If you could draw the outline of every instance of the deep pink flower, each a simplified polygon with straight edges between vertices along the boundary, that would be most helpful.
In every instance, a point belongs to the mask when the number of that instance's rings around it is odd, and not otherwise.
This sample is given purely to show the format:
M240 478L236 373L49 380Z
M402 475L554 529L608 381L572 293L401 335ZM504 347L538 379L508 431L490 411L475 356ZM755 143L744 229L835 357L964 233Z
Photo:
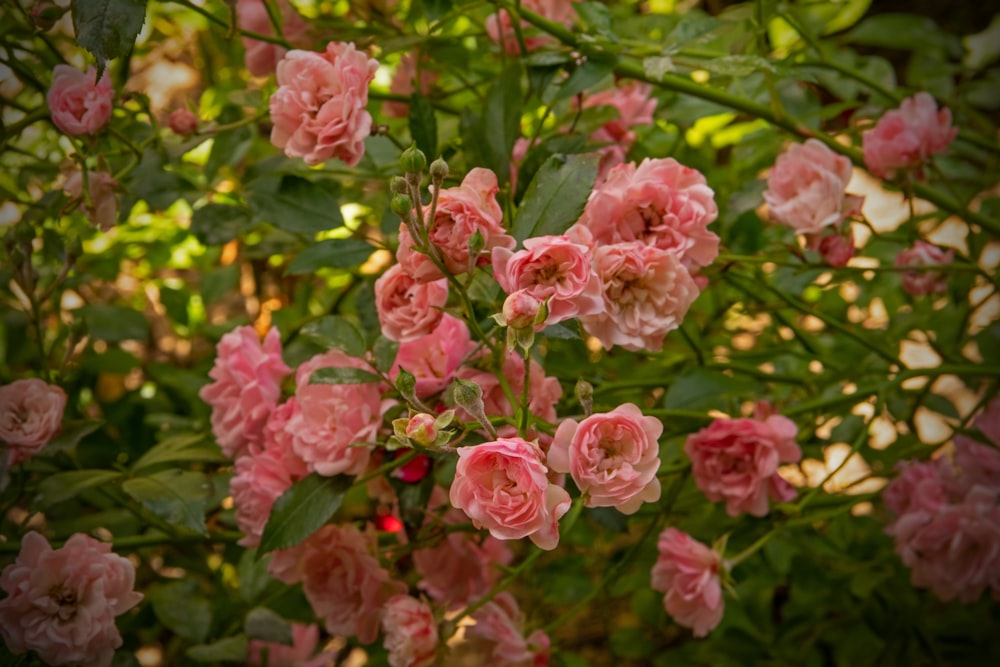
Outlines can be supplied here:
M509 54L520 54L520 45L517 40L510 15L507 11L500 11L487 18L486 25L487 33L492 41L501 45L504 51ZM567 27L571 26L575 13L571 0L522 0L521 7L532 11L549 20L562 24ZM530 34L533 28L530 24L522 20L520 26L522 33L528 32L530 35L524 37L524 44L527 51L532 51L552 40L551 36L543 34Z
M651 572L652 589L664 593L664 608L678 624L692 629L695 637L704 637L720 623L724 612L724 602L719 575L721 559L718 553L671 526L660 534L658 542L658 559Z
M375 304L383 335L391 340L402 342L415 340L431 333L439 325L443 313L442 309L447 302L449 292L446 278L418 284L400 265L396 263L375 281Z
M934 245L919 240L914 242L912 247L897 254L895 261L895 267L919 267L942 266L951 264L954 259L954 250L950 249L946 251ZM940 272L929 270L908 270L901 273L902 285L905 291L914 296L919 296L947 292L947 277Z
M266 652L268 667L325 667L336 659L336 654L332 652L315 653L319 642L319 627L315 624L291 623L293 643L289 645L255 639L250 640L248 644L248 664L254 667L260 667L265 664L264 657Z
M587 507L614 507L626 514L632 514L644 503L659 500L661 488L656 475L660 465L658 439L664 429L659 419L644 416L636 405L629 403L618 407L610 412L594 414L578 423L571 419L564 420L558 428L547 455L547 463L553 471L569 473L585 498Z
M542 452L537 445L516 437L506 438L458 449L459 460L449 496L452 505L463 510L476 527L488 529L490 534L499 539L517 539L528 536L541 549L551 550L559 544L558 519L568 511L571 500L566 490L549 482Z
M474 347L468 328L464 321L449 314L444 314L436 328L425 336L400 344L390 375L395 380L401 367L416 376L416 393L419 398L425 398L442 390L450 383L461 363Z
M135 568L130 561L113 553L110 546L81 533L74 534L61 548L53 550L44 537L33 531L25 535L17 559L0 573L0 587L8 594L0 603L0 632L8 650L15 654L33 650L48 665L72 664L87 667L106 667L111 664L115 649L122 645L122 639L115 624L115 618L135 606L144 596L134 591Z
M280 45L243 36L242 41L245 51L245 64L248 71L255 76L268 76L274 72L278 63L288 51ZM240 29L268 36L274 36L274 28L262 0L237 0L237 21ZM310 27L286 0L276 0L276 4L281 16L282 36L291 43L301 42Z
M733 517L745 511L755 516L764 516L769 510L769 498L779 501L787 501L795 496L795 491L776 473L780 463L799 461L802 452L795 440L797 429L793 421L779 415L772 415L763 420L747 418L717 419L708 427L687 437L684 450L692 462L692 472L699 488L710 501L726 500L726 512Z
M505 591L495 596L492 600L473 613L472 618L477 622L466 630L465 638L472 652L480 659L481 663L497 667L544 667L549 664L551 643L548 636L541 630L536 630L529 637L524 638L524 616L512 595Z
M212 407L211 422L213 432L224 454L236 458L262 443L264 426L281 397L280 383L290 370L282 360L280 334L276 328L270 328L262 343L253 326L241 326L224 335L218 344L216 361L209 375L214 381L200 390L199 396Z
M69 65L61 64L53 69L53 82L47 93L46 98L53 124L66 135L73 136L94 135L107 124L111 117L114 98L114 92L108 71L105 70L100 80L96 81L96 69L91 65L85 73Z
M67 396L60 387L48 384L37 378L16 380L11 384L0 386L0 443L7 448L6 466L12 466L29 459L38 454L61 429Z
M883 178L893 178L897 171L921 167L933 155L945 150L959 131L951 126L952 117L949 109L943 108L939 110L933 97L924 91L903 100L898 109L886 111L873 128L862 133L862 144L865 164L872 173Z
M853 235L851 228L847 226L844 233L840 231L834 231L821 236L816 244L816 249L827 264L832 267L839 268L846 266L855 252L855 247Z
M319 164L331 158L337 158L354 167L364 155L364 140L370 133L372 118L366 109L369 84L373 79L379 64L349 43L331 42L323 53L294 50L288 52L277 66L278 90L270 97L270 112L273 125L270 141L290 157L301 157L309 165Z
M168 125L172 132L181 136L189 136L193 134L197 131L199 120L197 115L189 109L185 108L179 108L172 111L168 118Z
M426 604L408 595L397 595L387 600L382 611L382 624L385 634L385 647L389 653L388 660L390 667L431 667L435 664L436 652L439 637L436 623L432 611Z

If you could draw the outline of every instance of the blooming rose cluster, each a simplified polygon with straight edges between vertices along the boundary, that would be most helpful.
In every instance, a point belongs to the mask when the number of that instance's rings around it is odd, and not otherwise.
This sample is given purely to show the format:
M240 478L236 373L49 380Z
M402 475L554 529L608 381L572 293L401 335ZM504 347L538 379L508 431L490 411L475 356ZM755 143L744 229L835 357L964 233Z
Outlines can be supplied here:
M110 121L114 98L114 91L107 69L98 81L93 65L84 73L69 65L61 64L53 68L53 82L47 93L46 98L53 124L66 135L73 136L94 135Z
M951 126L952 117L949 108L939 109L933 97L924 91L902 101L899 108L888 111L878 120L875 126L862 134L862 147L865 164L872 173L883 178L894 178L900 170L920 169L932 156L945 150L959 131Z
M885 531L894 537L896 551L903 563L910 568L912 585L929 589L944 602L956 599L968 604L979 599L985 590L990 589L995 600L1000 598L1000 440L1000 397L973 421L973 427L979 430L978 441L967 435L956 436L953 462L942 456L925 462L902 462L898 464L899 474L883 491L883 500L887 508L896 515Z
M5 467L16 465L33 457L41 451L60 430L67 398L65 393L60 387L48 384L36 378L18 380L8 385L0 386L0 443L5 451Z
M0 633L8 650L15 654L33 651L48 665L79 665L87 667L106 667L111 664L114 652L123 642L114 619L138 604L143 595L134 591L135 569L130 561L113 553L110 546L81 533L72 535L60 549L53 549L42 535L33 531L25 535L17 559L0 573L0 587L7 595L0 603Z
M721 568L721 555L677 528L670 527L660 534L658 542L658 558L651 571L651 584L653 589L664 593L664 608L678 624L692 629L695 637L704 637L720 623L724 612L724 602L719 572Z

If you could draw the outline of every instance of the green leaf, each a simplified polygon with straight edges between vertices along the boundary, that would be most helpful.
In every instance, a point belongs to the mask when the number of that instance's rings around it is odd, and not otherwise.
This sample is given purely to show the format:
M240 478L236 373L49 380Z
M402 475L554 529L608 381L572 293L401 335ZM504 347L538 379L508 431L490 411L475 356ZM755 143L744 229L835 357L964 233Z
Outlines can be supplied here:
M392 366L396 358L400 344L383 336L379 336L376 340L373 346L373 351L375 367L379 372L388 373Z
M146 340L149 335L149 326L144 314L130 308L103 304L92 304L81 307L78 311L82 316L87 327L88 334L93 338L109 341L138 340Z
M518 241L537 236L560 234L570 227L579 217L591 192L598 171L599 155L595 153L570 155L551 155L538 171L526 193L513 223L512 233Z
M127 494L161 519L203 535L207 535L204 518L205 507L212 490L211 484L206 476L201 473L170 469L145 477L137 477L125 481L122 487Z
M105 422L101 420L72 420L64 423L59 434L46 445L46 452L59 451L73 449L83 438L99 429Z
M249 205L255 216L283 230L295 233L311 234L343 226L343 220L337 195L338 188L336 182L328 179L313 181L294 175L285 175L279 181L275 178L263 178L255 180L247 185L247 197Z
M248 640L244 634L225 638L212 643L193 646L186 651L186 655L194 661L208 663L216 663L225 661L242 663L246 661Z
M362 384L374 382L381 382L382 378L376 374L362 369L351 367L328 367L318 369L311 374L309 380L309 384Z
M211 606L208 600L201 596L193 579L185 578L170 583L153 585L146 592L146 597L152 605L153 611L161 623L181 637L193 642L202 642L207 638L212 618Z
M342 475L327 478L314 473L296 483L283 494L273 505L270 517L264 529L258 549L258 556L279 549L285 549L301 543L328 521L340 506L345 493L351 486L352 478Z
M888 12L871 16L863 21L847 34L849 41L856 44L904 50L921 50L931 48L938 48L952 55L960 55L962 48L958 38L949 34L928 17L909 14Z
M365 339L359 327L351 320L342 316L334 315L332 316L325 316L304 326L301 331L302 335L309 340L326 349L338 349L353 357L363 358L366 350Z
M293 638L291 625L288 621L272 610L265 607L255 607L247 613L244 623L245 634L252 639L260 639L265 641L288 645L292 644Z
M120 348L110 348L100 354L91 349L85 350L80 361L80 368L93 373L107 373L125 375L135 368L141 366L142 362L134 355Z
M432 161L437 154L437 126L433 107L426 96L419 93L414 93L411 98L409 112L409 127L411 135L417 146Z
M486 95L485 112L481 122L479 141L483 144L482 148L487 165L496 174L501 185L509 181L509 172L510 158L514 144L519 135L519 130L522 107L521 76L521 67L515 62L504 69Z
M167 438L144 453L132 466L133 473L161 463L187 461L222 462L229 460L221 452L217 446L209 442L204 434L184 434Z
M240 207L223 204L210 203L197 209L192 213L190 230L203 245L222 245L236 238L251 225L248 211Z
M268 572L269 559L258 559L256 549L244 549L237 564L238 587L243 600L250 603L256 600L267 587L272 580Z
M70 499L82 492L93 487L108 484L122 477L120 472L108 470L74 470L54 474L47 477L40 483L37 494L33 501L34 505L43 510L50 506Z
M613 68L611 63L591 60L587 60L573 71L569 78L561 85L547 90L545 102L549 104L553 102L574 96L595 85L612 74Z
M757 388L754 383L743 377L731 377L721 372L695 368L683 373L670 385L664 400L665 408L672 409L703 410L728 408L728 398L738 398L745 394L752 396Z
M206 178L210 181L214 180L221 166L233 166L242 160L252 146L255 130L246 124L226 131L216 133L213 139L212 147L204 168ZM217 123L223 125L240 121L244 119L244 112L240 107L232 105L226 105L217 118Z
M132 47L143 25L145 16L146 0L85 0L72 3L72 16L77 44L91 52L97 61L100 75L108 61L126 54Z
M305 249L291 262L286 271L287 275L296 275L315 272L320 269L329 268L346 268L358 265L367 260L375 249L370 243L359 239L349 238L345 239L325 239Z
M207 306L218 301L230 291L237 287L239 278L239 265L234 263L202 273L199 287L203 303Z
M609 646L613 654L626 658L641 659L650 656L654 651L654 645L641 629L634 627L624 627L616 630L609 636Z

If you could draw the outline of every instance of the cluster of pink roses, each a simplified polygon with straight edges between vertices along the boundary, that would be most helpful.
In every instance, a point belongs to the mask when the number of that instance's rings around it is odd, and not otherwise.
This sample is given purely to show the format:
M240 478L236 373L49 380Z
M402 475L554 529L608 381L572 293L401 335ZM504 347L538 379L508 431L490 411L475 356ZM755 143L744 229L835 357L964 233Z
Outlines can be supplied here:
M975 602L989 588L995 599L1000 599L1000 434L1000 399L995 399L973 423L981 441L962 435L956 437L953 463L943 456L924 462L899 463L900 474L883 491L885 506L896 515L885 531L894 537L896 551L904 564L910 568L913 586L928 588L943 601L957 599L965 603Z

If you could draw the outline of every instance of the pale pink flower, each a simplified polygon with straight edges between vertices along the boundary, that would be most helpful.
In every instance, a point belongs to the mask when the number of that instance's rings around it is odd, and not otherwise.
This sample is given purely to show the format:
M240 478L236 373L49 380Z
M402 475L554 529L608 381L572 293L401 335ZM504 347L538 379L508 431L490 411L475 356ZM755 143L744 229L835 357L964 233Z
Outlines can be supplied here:
M67 395L60 387L48 384L37 378L15 380L12 384L0 386L0 442L8 451L6 465L13 466L37 455L61 429Z
M416 90L415 84L417 77L416 57L411 53L405 53L394 72L390 85L390 92L397 95L411 96ZM389 118L406 118L409 113L409 102L387 101L383 103L383 113ZM435 82L439 79L440 73L423 66L420 73L420 93L426 96L430 91ZM428 62L428 58L424 58L424 65Z
M895 261L895 267L918 267L945 266L951 264L954 259L954 250L950 249L946 251L938 247L917 239L912 247L897 254ZM928 270L908 270L901 273L902 285L905 291L914 296L928 295L946 292L948 287L946 275L938 271Z
M661 490L656 474L660 465L658 439L664 429L659 419L644 416L637 406L628 402L607 413L593 414L578 423L571 419L564 420L558 428L547 454L547 463L553 471L569 473L586 500L585 505L589 507L614 507L625 514L631 514L638 510L643 502L653 502L659 499Z
M168 118L168 125L171 131L181 136L189 136L193 134L197 131L199 120L197 115L189 109L185 108L179 108L172 111Z
M236 512L237 527L245 534L238 542L242 547L258 547L274 503L284 492L290 488L295 480L286 467L280 451L273 449L266 449L262 451L242 456L235 462L235 474L230 480L230 490Z
M452 380L461 363L474 347L468 328L463 320L445 313L436 328L425 336L400 344L390 375L395 380L401 367L416 376L416 393L419 398L425 398L443 390Z
M944 107L939 110L933 97L924 91L902 101L899 108L888 111L879 119L874 128L862 132L862 145L865 164L872 173L883 178L893 178L897 171L920 167L929 160L931 156L945 150L959 131L951 126L952 118L950 110Z
M134 591L135 568L130 561L113 553L110 544L100 542L82 533L75 533L61 548L53 550L43 536L33 531L24 536L18 558L0 572L0 587L8 594L0 603L0 632L9 651L17 655L33 649L41 660L50 665L72 664L87 667L106 667L111 664L115 649L123 644L114 619L139 603L143 595Z
M241 37L245 52L245 66L253 76L268 76L274 72L278 63L288 51L280 45L247 37ZM262 0L237 0L237 22L240 29L267 36L274 36L274 28ZM310 26L286 0L276 0L276 5L280 14L283 37L291 43L301 42Z
M658 542L658 559L651 571L651 584L653 589L664 593L664 609L678 624L692 629L695 637L704 637L720 623L724 612L724 602L719 574L721 559L719 554L682 531L669 527L660 534Z
M496 667L544 667L549 664L551 643L549 637L541 630L536 630L529 637L524 637L524 616L519 608L515 599L509 592L503 591L471 615L476 623L465 631L465 638L471 652L481 660L481 664L487 664Z
M897 514L902 514L915 511L935 512L948 503L955 487L954 472L945 459L939 458L925 462L899 462L896 466L900 473L883 490L882 499L888 509Z
M375 281L375 304L383 335L391 340L401 342L412 341L430 334L440 323L449 292L446 279L419 283L403 270L402 265L396 264L390 268Z
M603 309L596 314L580 317L584 331L600 340L606 350L617 344L625 349L659 351L667 333L679 327L690 306L698 296L699 289L678 256L672 252L636 241L596 247L593 254L594 270L602 284Z
M581 107L612 106L619 112L619 117L605 123L589 136L591 140L607 144L600 149L601 157L597 179L598 184L605 180L612 167L624 163L626 155L635 141L636 133L631 129L638 125L652 125L654 112L658 101L652 97L652 85L630 80L623 83L619 82L614 88L601 91L585 98Z
M801 451L795 440L797 429L794 422L779 415L772 415L763 420L747 418L715 419L709 427L688 436L683 449L692 462L692 471L697 485L710 501L726 500L726 512L733 517L745 511L755 516L764 516L769 511L769 498L778 501L788 501L796 495L795 491L777 472L779 464L798 461L801 457Z
M46 98L53 124L66 135L73 136L94 135L107 124L111 117L114 98L114 91L107 68L98 82L95 68L91 65L85 73L69 65L62 64L54 66L53 75L53 82L47 93Z
M436 623L431 609L424 603L408 595L397 595L387 600L382 611L382 624L385 635L384 645L388 653L388 660L390 667L431 667L435 664L436 652L439 637Z
M212 407L211 421L212 429L218 443L224 454L236 458L262 443L264 426L281 397L281 381L291 371L282 360L280 334L276 328L270 328L262 343L253 326L241 326L224 335L218 344L216 361L208 375L215 381L201 388L199 396Z
M279 454L286 469L291 476L296 479L306 476L309 472L307 464L295 453L293 445L294 434L287 429L288 425L293 417L301 412L297 400L293 396L273 410L264 426L262 443L260 447L254 448L254 452L262 450L270 450Z
M529 365L529 410L534 417L553 423L557 417L555 407L562 395L562 389L557 378L545 375L544 368L532 358ZM473 381L480 385L483 391L484 410L488 416L514 416L514 410L496 374L492 372L469 367L464 367L459 369L455 375L462 379ZM508 350L505 354L501 370L513 395L520 401L524 387L524 359L515 350ZM473 418L460 409L459 414L460 418L468 420Z
M369 365L338 350L332 350L314 357L298 368L296 375L297 388L295 398L299 408L290 417L284 429L292 435L291 445L294 453L305 462L309 470L327 476L342 474L358 475L368 466L371 452L369 447L357 445L374 442L382 419L383 407L381 382L342 384L309 384L312 373L321 368L354 368L375 373Z
M858 210L862 198L845 194L852 172L852 165L849 158L837 154L825 144L816 139L809 139L804 143L791 144L777 159L768 176L768 189L763 193L770 218L802 234L813 234L822 232L825 228L838 225L849 215Z
M496 199L498 184L494 172L484 168L473 168L464 178L461 185L441 190L434 220L427 221L429 241L442 253L444 263L449 272L456 276L469 270L469 241L478 230L485 244L481 253L474 263L485 263L495 247L514 248L517 241L505 231L502 223L503 213ZM414 240L405 224L400 225L397 259L404 269L418 282L434 281L445 277L428 256L413 248Z
M517 40L510 15L507 11L500 11L487 18L486 23L487 33L492 41L501 45L504 51L509 54L520 54L520 46ZM571 0L522 0L520 7L530 10L551 21L559 23L567 27L571 26L575 13ZM527 51L532 51L551 41L553 37L543 34L538 34L530 24L522 20L520 26L524 39L524 44Z
M957 436L954 441L955 447L955 463L961 472L960 477L963 484L969 487L978 485L1000 496L1000 449L996 446L977 442L966 436Z
M636 167L633 162L614 166L604 182L595 187L576 225L587 227L597 245L640 241L646 245L670 251L689 269L708 266L718 254L719 238L706 227L717 218L718 211L713 192L700 172L680 164L672 158L654 159L646 158Z
M325 667L335 661L336 653L330 652L315 653L319 643L319 627L315 624L291 623L293 644L289 645L255 639L249 640L247 660L252 667L260 667L265 664L265 654L267 667Z
M495 248L492 253L494 276L508 295L522 290L536 299L547 303L548 316L539 328L572 318L599 313L604 307L599 279L591 267L591 252L588 247L571 241L568 236L543 236L527 239L523 242L524 248L516 252L504 247Z
M64 193L74 199L79 198L80 202L77 208L83 210L90 222L103 231L108 231L115 226L118 215L118 204L115 189L118 183L109 173L88 171L88 192L92 203L88 204L82 196L83 190L83 178L82 171L77 170L70 174L63 186Z
M504 542L487 534L483 539L464 532L450 532L436 545L413 552L414 568L421 578L417 586L434 599L447 605L453 609L467 605L490 590L499 579L501 572L500 566L511 564L513 554ZM445 514L445 523L461 523L466 517L457 510Z
M300 157L309 165L316 165L336 157L350 166L355 166L364 154L364 139L370 135L372 119L366 108L368 100L368 87L378 67L377 61L369 58L350 43L330 42L323 53L290 50L277 65L277 82L280 88L270 97L270 112L273 125L270 142L290 157Z
M372 534L363 533L351 524L326 524L303 543L290 549L275 552L269 567L272 576L289 585L301 582L307 599L317 617L323 620L327 631L334 635L356 636L361 643L371 643L378 636L381 611L386 601L394 595L405 593L407 587L402 582L393 581L374 556L375 543Z
M516 437L459 448L459 459L449 496L452 505L463 510L477 528L485 528L497 539L517 539L528 536L541 549L550 550L558 545L558 519L568 511L571 502L567 491L548 482L546 467L542 461L543 453L537 445Z

